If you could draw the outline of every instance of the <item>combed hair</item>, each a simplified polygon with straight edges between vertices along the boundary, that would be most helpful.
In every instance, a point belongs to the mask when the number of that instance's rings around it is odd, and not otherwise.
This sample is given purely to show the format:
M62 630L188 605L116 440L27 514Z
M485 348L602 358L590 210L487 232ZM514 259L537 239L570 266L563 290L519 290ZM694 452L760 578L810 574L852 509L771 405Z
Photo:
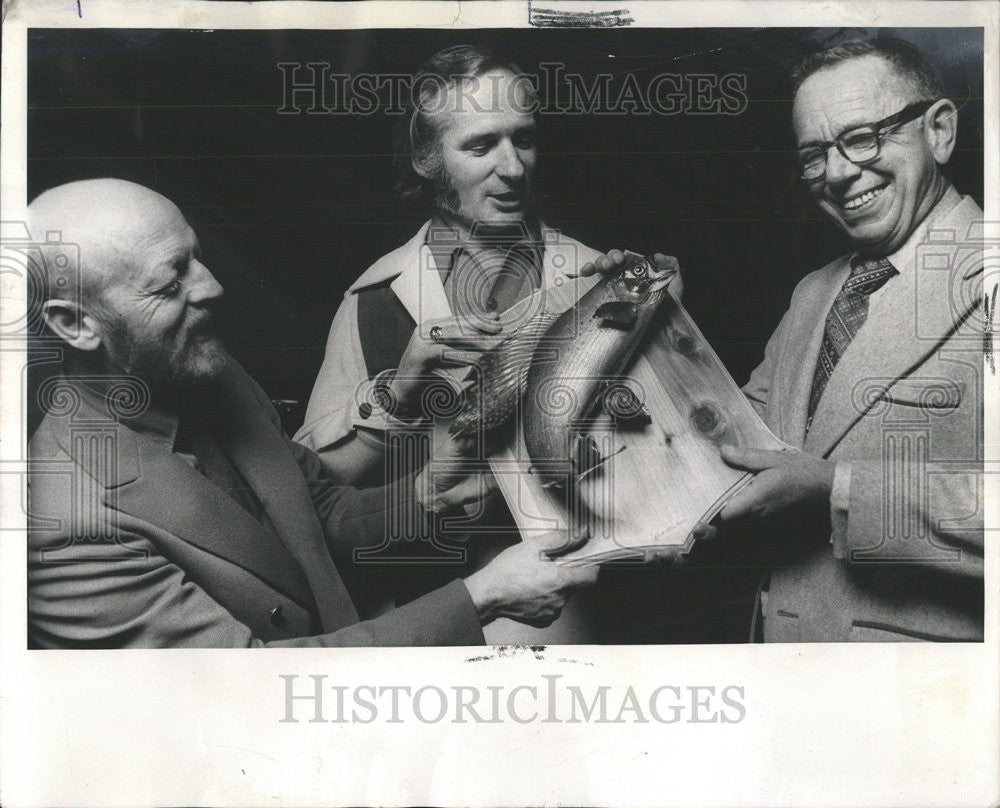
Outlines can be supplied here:
M526 79L523 83L530 105L534 106L538 101L533 86L521 67L487 47L462 45L448 48L437 52L421 65L413 80L410 110L397 124L394 136L394 162L397 172L396 193L401 199L416 200L434 199L445 185L440 155L440 132L428 110L433 109L439 102L441 93L465 80L469 80L496 70L502 70ZM425 179L413 167L414 160L431 168L433 176Z
M870 56L877 56L891 64L898 74L908 81L920 100L935 100L945 97L945 92L941 81L936 72L919 49L911 43L896 39L879 39L875 40L852 40L817 51L804 57L794 69L791 76L794 92L798 90L807 78L817 72L854 59Z

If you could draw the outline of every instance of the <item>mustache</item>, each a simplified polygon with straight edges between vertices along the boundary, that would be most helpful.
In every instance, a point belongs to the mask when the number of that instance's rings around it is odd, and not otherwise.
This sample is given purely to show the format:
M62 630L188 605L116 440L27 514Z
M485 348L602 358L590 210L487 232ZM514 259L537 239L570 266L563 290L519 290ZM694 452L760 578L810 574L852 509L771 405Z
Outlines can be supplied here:
M186 329L189 334L193 335L216 334L218 331L219 318L217 312L213 309L206 307L201 310L197 317L192 319L187 325Z

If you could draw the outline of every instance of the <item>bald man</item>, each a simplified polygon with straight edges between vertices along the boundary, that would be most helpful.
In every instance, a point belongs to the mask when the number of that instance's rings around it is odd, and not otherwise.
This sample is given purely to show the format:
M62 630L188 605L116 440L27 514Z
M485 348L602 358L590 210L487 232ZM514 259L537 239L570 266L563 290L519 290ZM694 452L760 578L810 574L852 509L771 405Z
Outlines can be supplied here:
M216 332L214 308L224 291L201 260L198 240L177 207L162 196L134 183L102 179L65 184L40 195L28 208L32 232L61 232L62 242L79 246L80 265L60 272L79 273L75 283L59 284L45 275L33 278L45 326L64 348L63 374L43 385L42 395L51 405L29 445L29 642L33 647L70 648L385 645L469 645L483 642L481 627L499 616L545 626L557 617L571 590L594 581L595 571L559 567L550 557L564 541L559 536L515 545L465 581L457 580L381 617L361 623L333 561L360 547L381 543L388 519L384 490L336 487L326 476L317 455L287 439L265 394L227 354ZM64 289L79 289L77 297L61 296Z

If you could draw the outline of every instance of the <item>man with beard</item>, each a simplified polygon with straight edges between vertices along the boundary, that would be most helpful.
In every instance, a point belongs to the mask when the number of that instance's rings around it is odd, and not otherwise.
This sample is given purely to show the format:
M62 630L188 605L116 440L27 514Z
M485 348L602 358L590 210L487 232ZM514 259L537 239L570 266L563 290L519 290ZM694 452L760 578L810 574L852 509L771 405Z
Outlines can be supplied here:
M70 648L380 645L463 645L483 642L481 627L501 616L544 626L556 618L570 591L597 578L594 572L560 567L547 555L554 545L544 540L514 547L463 581L457 580L381 618L360 622L333 559L381 541L385 522L386 492L345 488L331 481L314 453L287 439L265 394L225 352L215 332L213 310L223 291L201 259L197 238L178 209L161 195L127 181L103 179L70 183L45 192L28 206L31 228L79 246L80 266L61 265L48 242L40 248L53 265L32 276L45 327L64 344L63 374L42 385L49 409L29 445L29 503L28 636L33 647Z
M410 241L377 261L349 289L334 319L303 426L294 438L315 451L337 480L376 483L413 472L413 458L427 457L427 444L411 451L399 446L426 411L428 380L448 365L471 363L480 350L516 328L519 322L498 323L498 316L538 288L574 282L581 295L594 281L566 278L598 253L548 227L532 211L536 158L535 93L519 67L484 48L460 46L438 52L421 67L414 80L414 106L398 130L396 156L401 197L433 202L435 212ZM401 586L418 593L439 576L456 574L455 550L462 554L469 524L449 531L439 527L422 542L398 542L375 561L391 561L403 570ZM468 549L474 565L519 538L510 515L497 495L476 518ZM421 499L432 511L448 496L449 476L438 475L419 489ZM587 641L591 636L573 633L547 636L552 641ZM496 483L487 471L477 478L484 490L495 490ZM527 638L518 634L496 636L496 641ZM478 482L472 477L461 484L467 487Z

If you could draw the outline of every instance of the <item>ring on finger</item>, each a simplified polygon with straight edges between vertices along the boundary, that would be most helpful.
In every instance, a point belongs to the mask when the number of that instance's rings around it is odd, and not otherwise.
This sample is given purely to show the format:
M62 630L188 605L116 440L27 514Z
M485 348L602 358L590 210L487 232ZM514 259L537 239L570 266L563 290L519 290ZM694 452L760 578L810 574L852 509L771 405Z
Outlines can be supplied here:
M430 329L429 334L430 340L436 343L440 343L443 342L443 330L441 326L435 325Z

